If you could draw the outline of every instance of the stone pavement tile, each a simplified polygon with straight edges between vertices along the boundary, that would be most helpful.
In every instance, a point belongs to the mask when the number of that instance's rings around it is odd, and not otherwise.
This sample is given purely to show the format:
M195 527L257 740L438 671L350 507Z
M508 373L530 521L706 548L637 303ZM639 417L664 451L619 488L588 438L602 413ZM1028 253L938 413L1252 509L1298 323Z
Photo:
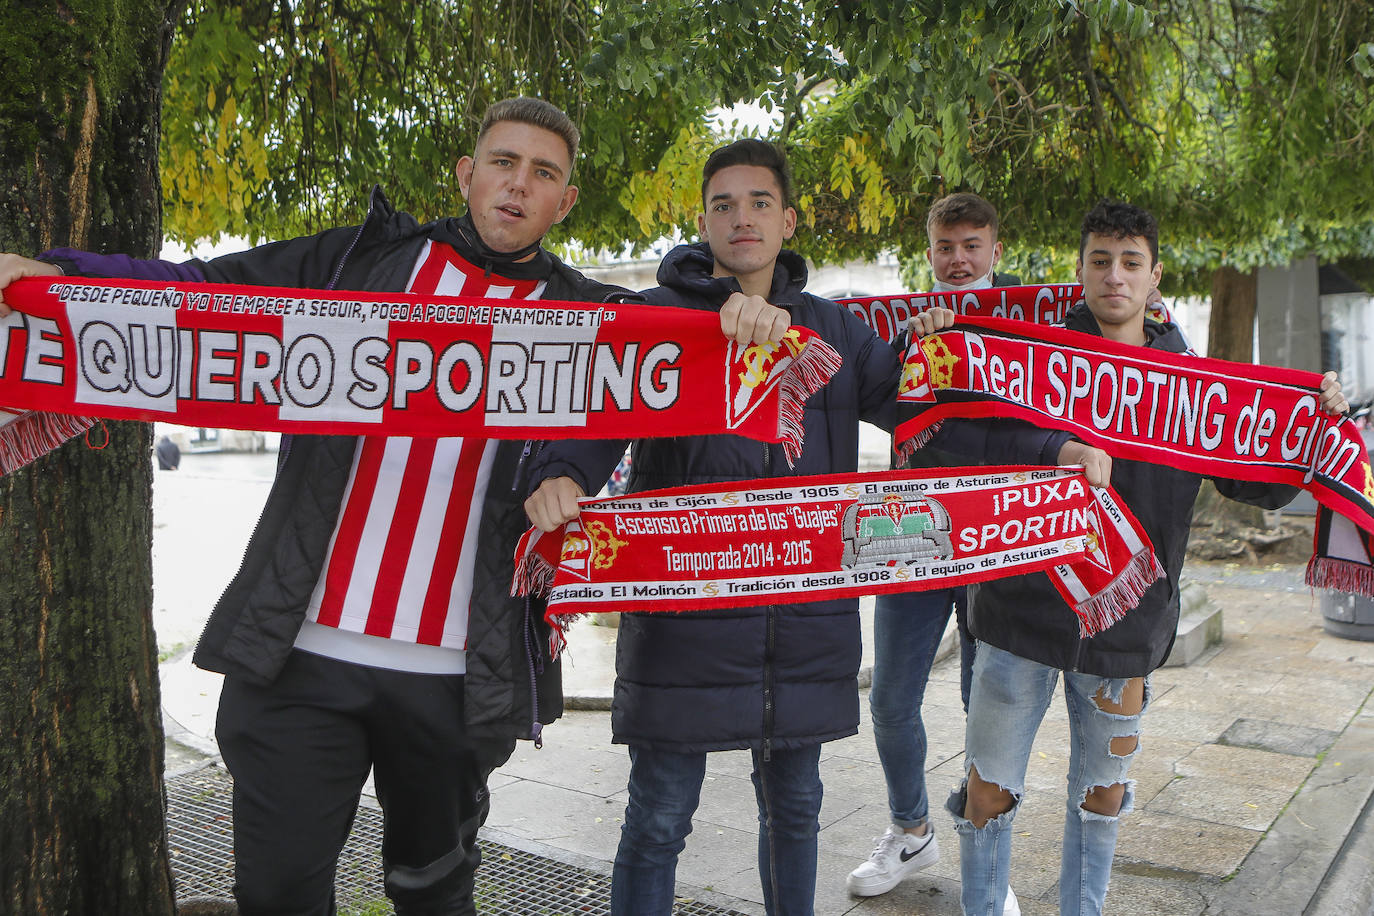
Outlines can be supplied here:
M529 742L517 742L516 749L509 761L499 769L497 773L607 798L625 790L630 766L627 752L622 748L606 744L590 746L567 741L547 742L543 749L537 749Z
M1208 822L1192 818L1137 810L1123 819L1118 838L1117 857L1168 869L1224 877L1237 869L1262 835L1259 831Z
M1116 916L1195 916L1203 912L1207 904L1207 896L1196 880L1179 880L1156 874L1141 875L1129 873L1127 866L1114 868L1103 910Z
M843 798L847 803L843 813L829 819L822 819L822 826L847 815L857 808L872 805L886 810L886 784L881 764L840 756L827 756L822 758L820 768L826 801Z
M679 859L676 877L678 882L699 887L759 905L761 911L762 895L757 864L757 830L741 831L709 824L696 824Z
M1303 757L1317 757L1338 738L1339 732L1253 718L1240 718L1218 739L1217 744L1238 747L1246 747Z
M1290 784L1295 787L1308 777L1313 766L1312 759L1264 750L1204 743L1176 763L1175 772L1182 777L1220 777L1255 783Z
M1209 667L1232 670L1261 684L1278 673L1303 673L1319 675L1330 666L1326 663L1309 655L1319 640L1307 638L1288 638L1277 636L1266 636L1224 641L1221 651L1209 663Z
M1374 666L1374 641L1353 640L1325 635L1308 654L1311 658L1325 662L1341 662L1364 667L1369 677L1368 667Z
M1013 822L1011 866L1010 873L1012 887L1020 897L1031 899L1051 899L1058 882L1062 852L1062 840L1066 801L1064 791L1052 795L1045 793L1028 794L1024 799Z
M1133 765L1127 777L1135 781L1134 807L1138 810L1147 806L1175 780L1172 774L1162 769L1139 767Z
M532 840L572 852L609 862L614 859L625 805L624 795L608 798L567 790L528 780L519 780L492 791L492 804L487 823L491 828L517 838Z
M1256 677L1253 671L1236 669L1215 660L1205 666L1190 666L1158 669L1150 676L1155 699L1160 699L1177 689L1196 695L1199 700L1207 699L1213 695L1238 696L1262 695L1272 687L1272 680Z
M1200 746L1175 766L1176 777L1144 807L1150 814L1172 814L1199 820L1262 831L1271 824L1311 772L1314 763L1312 759L1247 748L1230 747L1212 744Z
M1222 889L1211 912L1232 914L1309 912L1309 902L1326 877L1374 792L1374 711L1365 706L1318 763L1315 770L1259 844L1239 874Z
M1244 713L1243 709L1217 709L1215 700L1208 702L1199 697L1189 696L1187 692L1176 690L1152 704L1145 717L1145 739L1149 739L1152 734L1167 735L1176 740L1189 741L1193 743L1212 743Z
M941 916L960 916L959 882L930 874L929 868L900 884L888 893L879 896L866 898L850 897L852 908L846 911L847 916Z
M1346 713L1337 727L1343 727L1365 701L1374 682L1370 672L1360 667L1334 665L1326 662L1324 672L1318 675L1286 673L1276 680L1269 696L1293 703L1296 708L1304 708L1312 713L1314 707L1324 707ZM1324 727L1315 722L1304 723L1315 727Z

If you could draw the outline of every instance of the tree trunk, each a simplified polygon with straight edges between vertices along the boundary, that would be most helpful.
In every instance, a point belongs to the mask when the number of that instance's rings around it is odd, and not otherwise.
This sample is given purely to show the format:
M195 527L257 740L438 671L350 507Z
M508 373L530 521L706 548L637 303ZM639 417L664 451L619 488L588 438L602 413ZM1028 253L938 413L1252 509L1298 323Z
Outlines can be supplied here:
M165 831L165 799L156 642L151 622L151 432L146 424L108 422L0 482L0 773L0 913L169 915L175 910ZM152 256L160 247L160 196L157 159L161 77L179 0L126 0L122 3L29 4L6 15L6 99L0 102L0 250L26 253L66 245Z
M1229 557L1255 558L1294 533L1268 529L1263 511L1255 507L1224 498L1205 480L1194 507L1194 532L1189 545L1190 554L1210 559ZM1207 356L1245 363L1253 362L1254 327L1257 305L1256 270L1243 273L1230 267L1220 267L1213 273L1212 281Z
M1257 272L1253 269L1244 273L1230 267L1221 267L1214 272L1211 285L1211 307L1208 336L1208 356L1238 362L1248 363L1253 362L1254 328L1257 306Z

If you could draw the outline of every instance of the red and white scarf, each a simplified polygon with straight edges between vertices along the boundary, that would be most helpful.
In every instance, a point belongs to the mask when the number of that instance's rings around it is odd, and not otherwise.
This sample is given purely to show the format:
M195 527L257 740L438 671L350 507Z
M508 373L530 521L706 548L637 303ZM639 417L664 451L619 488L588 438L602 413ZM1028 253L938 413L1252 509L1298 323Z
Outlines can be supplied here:
M5 299L18 310L0 321L0 404L9 409L268 431L403 436L481 435L490 438L590 438L731 433L782 444L790 463L801 450L803 402L839 369L839 355L806 328L792 328L780 343L742 347L722 336L716 313L638 305L592 305L563 302L517 303L501 299L307 290L217 284L34 278L11 283ZM49 442L12 435L0 451L10 455L8 466L36 457Z
M936 307L948 308L967 318L1002 318L1049 326L1062 323L1069 309L1084 301L1081 284L1045 284L963 290L844 298L836 301L861 319L882 338L890 343L896 341L905 329L911 316ZM1147 317L1160 322L1172 322L1173 318L1162 302L1147 305Z
M1374 477L1362 439L1352 420L1326 415L1319 403L1320 376L1309 372L1201 358L1116 343L1091 334L1038 326L1031 334L1024 323L992 319L967 319L955 328L922 339L909 348L898 395L899 421L895 439L905 451L929 441L935 425L947 417L1019 417L1043 426L1065 429L1118 457L1164 463L1201 474L1303 487L1322 504L1367 533L1374 532ZM1309 567L1309 581L1374 595L1374 566L1356 572L1348 564L1339 576L1320 554Z
M1089 636L1119 620L1163 571L1142 528L1112 491L1089 488L1080 469L990 467L829 475L720 483L642 492L629 497L581 501L580 517L552 534L529 531L519 545L513 594L546 594L557 649L566 618L587 612L692 610L835 598L945 587L1045 569L1080 619L1080 631Z

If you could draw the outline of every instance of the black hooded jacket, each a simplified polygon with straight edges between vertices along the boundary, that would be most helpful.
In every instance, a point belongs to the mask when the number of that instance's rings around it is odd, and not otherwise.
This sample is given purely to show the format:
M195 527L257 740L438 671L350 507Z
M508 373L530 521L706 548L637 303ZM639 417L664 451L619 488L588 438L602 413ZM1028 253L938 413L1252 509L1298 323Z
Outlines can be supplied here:
M1112 486L1148 534L1167 575L1151 584L1137 607L1128 611L1124 618L1092 638L1080 638L1078 620L1043 571L989 581L970 587L969 626L976 639L1054 668L1114 678L1145 676L1163 663L1172 647L1180 614L1179 583L1196 496L1202 476L1160 463L1112 459ZM1299 490L1292 487L1212 478L1221 495L1265 508L1276 508L1289 503ZM1188 348L1176 325L1145 320L1146 347L1177 353ZM1063 325L1069 329L1101 336L1099 325L1085 303L1070 309Z
M613 740L681 753L752 747L794 748L855 734L858 726L857 673L862 653L857 601L850 599L675 613L622 614L617 642L617 672L612 715ZM804 405L805 444L795 468L789 469L780 447L732 435L649 438L634 441L630 492L707 482L855 471L861 418L892 429L900 366L896 352L846 309L803 291L808 276L804 260L793 252L781 252L768 301L791 312L791 321L817 332L843 359L842 369ZM714 259L705 243L673 249L659 266L659 287L643 293L650 304L716 311L740 288L736 279L712 277ZM532 464L530 482L566 475L594 494L616 464L626 442L564 441L550 444Z
M858 724L857 674L862 654L857 601L846 599L674 613L622 614L617 643L617 673L612 718L614 741L681 753L751 747L794 748L855 734ZM789 311L792 323L817 332L844 360L840 371L804 404L804 447L794 469L787 466L780 447L730 435L638 439L634 441L630 492L708 482L856 471L860 419L892 431L900 367L898 353L845 308L803 291L808 276L803 258L785 250L779 256L768 301ZM660 286L643 293L651 304L715 311L740 287L734 278L712 276L714 261L707 244L674 248L659 267ZM549 477L570 476L588 493L596 493L622 453L626 442L561 441L548 446L533 463L529 477L532 486ZM1002 436L1001 446L1020 446L1020 452L998 451L996 424L967 427L974 440L970 452L999 463L1041 463L1041 447L1051 436L1038 430Z
M271 682L281 670L301 627L335 527L358 438L349 436L298 435L283 437L277 475L239 570L213 610L193 656L197 666L261 683ZM638 300L634 294L587 279L540 248L531 261L518 263L485 247L467 216L423 224L392 208L379 189L374 189L364 224L271 244L209 260L178 265L62 250L44 256L71 274L219 282L269 286L387 291L404 291L423 244L430 238L447 243L470 262L506 278L546 278L545 299L596 302ZM539 608L509 595L515 543L528 525L523 509L522 466L541 443L501 441L479 522L482 535L474 568L466 663L464 715L469 729L476 736L531 738L562 713L560 667L548 658L548 633Z

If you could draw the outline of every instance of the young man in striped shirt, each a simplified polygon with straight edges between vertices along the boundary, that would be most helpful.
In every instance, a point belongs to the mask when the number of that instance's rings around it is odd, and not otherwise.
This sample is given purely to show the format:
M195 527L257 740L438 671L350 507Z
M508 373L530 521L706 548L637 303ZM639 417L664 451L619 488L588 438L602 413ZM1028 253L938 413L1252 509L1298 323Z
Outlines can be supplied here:
M239 913L332 913L334 870L370 769L386 819L383 855L385 888L398 913L474 914L472 891L478 861L477 832L489 809L487 776L511 754L516 738L539 739L541 727L561 714L560 680L540 614L509 595L514 544L526 526L520 473L532 444L472 437L429 439L300 435L284 438L278 476L239 572L220 598L195 652L197 665L226 674L217 723L219 746L234 780L235 890ZM4 287L19 276L54 273L531 299L617 301L629 294L588 280L541 248L543 235L567 214L578 196L570 178L580 136L568 117L549 103L523 97L495 104L485 115L473 155L459 159L456 169L468 214L422 225L374 191L364 224L183 265L66 250L46 253L41 262L0 254L0 313Z

